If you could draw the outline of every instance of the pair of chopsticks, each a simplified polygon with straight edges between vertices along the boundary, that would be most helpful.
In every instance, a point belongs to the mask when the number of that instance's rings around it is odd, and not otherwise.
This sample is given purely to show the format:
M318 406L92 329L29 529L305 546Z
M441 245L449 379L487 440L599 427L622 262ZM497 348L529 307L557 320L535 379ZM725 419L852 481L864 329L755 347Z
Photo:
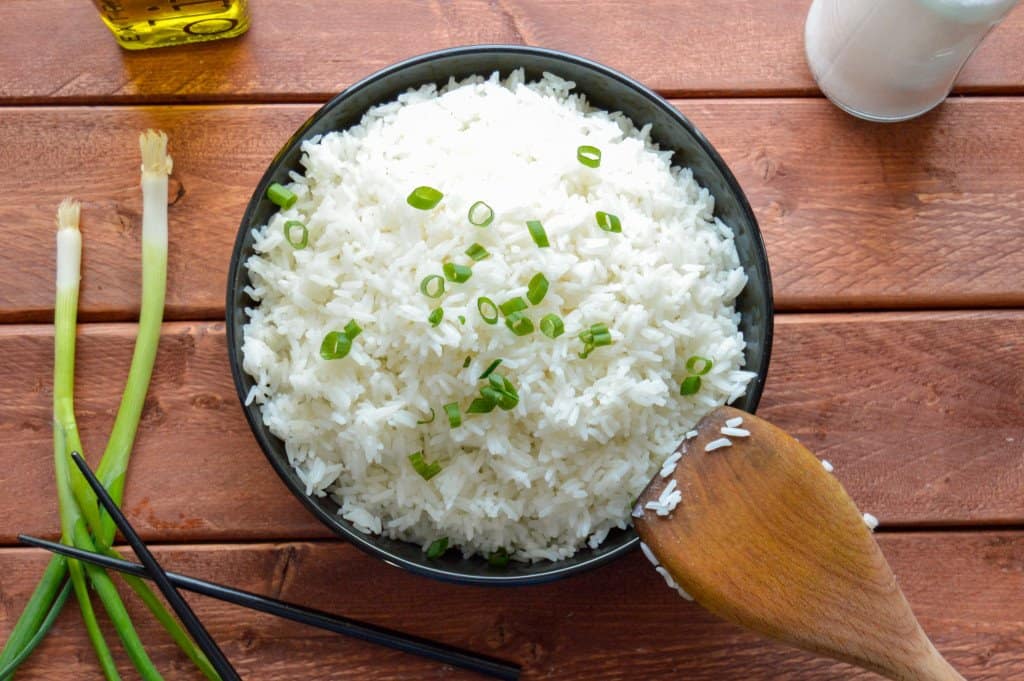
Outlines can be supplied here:
M18 539L26 544L155 582L197 644L202 649L223 681L241 680L238 674L177 590L182 589L304 624L402 651L507 681L515 681L519 678L520 666L400 632L292 604L272 598L171 572L166 572L152 554L119 508L79 454L73 452L72 457L103 506L140 560L139 564L20 534Z

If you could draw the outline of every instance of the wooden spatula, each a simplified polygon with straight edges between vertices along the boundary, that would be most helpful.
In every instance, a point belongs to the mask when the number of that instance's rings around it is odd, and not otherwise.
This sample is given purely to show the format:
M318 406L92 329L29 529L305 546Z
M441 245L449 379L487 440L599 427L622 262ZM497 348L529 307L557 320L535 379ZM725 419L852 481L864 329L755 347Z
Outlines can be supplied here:
M634 520L638 534L679 585L704 607L725 619L812 652L845 661L893 679L909 681L964 681L936 650L919 625L859 510L836 479L825 470L819 460L791 436L766 421L725 406L705 417L698 426L698 435L679 446L682 456L668 478L657 474L638 500L638 508L657 501L672 479L683 497L666 517L648 509ZM738 416L749 436L722 434L725 422ZM707 452L705 446L726 437L732 445Z

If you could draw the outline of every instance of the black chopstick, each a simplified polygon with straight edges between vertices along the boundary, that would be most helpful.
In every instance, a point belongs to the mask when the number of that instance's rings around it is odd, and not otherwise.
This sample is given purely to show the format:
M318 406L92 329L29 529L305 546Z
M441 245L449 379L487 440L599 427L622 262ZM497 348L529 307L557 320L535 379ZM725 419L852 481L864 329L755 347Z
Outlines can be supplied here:
M296 605L268 597L172 572L165 572L168 580L178 588L300 623L416 655L507 681L518 681L521 668L515 664L359 621ZM151 578L143 565L24 535L19 535L19 542L141 578Z
M221 679L225 681L242 681L240 677L224 654L190 607L167 577L165 572L159 563L148 549L107 491L95 476L85 461L77 452L72 452L72 458L97 496L102 506L112 518L118 529L125 538L148 572L150 577L157 585L196 643L205 654Z

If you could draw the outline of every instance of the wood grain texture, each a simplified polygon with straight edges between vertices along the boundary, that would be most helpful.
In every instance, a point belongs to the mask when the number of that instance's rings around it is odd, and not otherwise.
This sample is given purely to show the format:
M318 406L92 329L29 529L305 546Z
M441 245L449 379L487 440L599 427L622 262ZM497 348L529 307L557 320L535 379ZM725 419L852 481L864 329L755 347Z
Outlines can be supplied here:
M875 679L873 675L771 643L719 620L671 592L638 552L578 577L541 586L502 589L447 585L397 570L358 552L351 544L311 543L158 547L156 556L169 568L517 661L524 665L524 680L607 681L666 678L700 681L822 681ZM940 650L973 681L1021 681L1024 677L1024 611L1018 605L1024 587L1024 533L880 534L879 541L909 599ZM403 655L189 595L189 600L246 681L297 679L466 679L480 678ZM76 612L68 607L49 636L18 678L27 681L98 681L100 677ZM41 551L3 548L0 552L5 578L0 586L0 638L9 631L13 612L24 602L46 560ZM198 678L148 616L135 618L148 649L169 681Z
M663 568L690 598L723 619L802 649L864 668L896 681L965 681L938 653L919 624L860 511L835 476L826 471L818 458L782 429L757 416L724 405L707 414L695 428L695 436L682 442L676 451L681 457L671 471L654 477L635 503L640 512L633 522L639 536ZM661 497L682 497L670 513L658 508ZM736 418L743 429L731 434L726 426ZM706 451L724 437L727 447Z
M0 26L0 101L11 103L96 103L106 101L320 101L384 66L414 55L451 46L486 43L527 44L564 50L603 62L671 96L817 94L803 53L803 23L810 0L720 2L712 9L702 0L655 0L639 4L597 0L445 0L429 3L410 0L365 3L353 0L313 3L296 0L251 3L253 19L249 33L240 39L166 50L131 52L120 50L90 4L71 0L43 3L32 0L5 0L5 20ZM1016 11L988 38L964 70L957 89L964 92L1024 92L1024 12ZM31 56L33 69L23 68ZM303 49L295 49L300 34Z
M766 239L779 308L803 310L1024 305L1024 166L1024 100L974 98L952 101L912 125L877 126L852 119L822 100L701 100L676 102L719 149L751 199ZM83 201L84 273L81 306L83 320L126 320L136 314L139 286L140 201L136 136L145 127L159 127L170 134L174 168L171 183L168 319L222 319L227 265L238 224L252 191L274 153L316 107L300 105L0 109L0 163L17 171L0 176L0 189L8 199L0 208L5 247L0 250L0 321L42 321L50 319L53 301L53 245L47 236L58 201L68 193Z
M888 524L1022 523L1024 517L1024 311L1016 312L784 315L777 319L775 352L760 413L836 464L837 475L854 499ZM191 541L325 537L329 533L298 504L265 462L242 415L230 377L222 323L167 323L127 483L126 509L146 540ZM25 488L47 500L53 499L50 433L52 332L46 325L0 325L0 354L7 370L0 388L0 437L9 445L0 450L0 489ZM131 354L134 326L121 324L89 324L79 330L76 409L87 458L95 466L110 428ZM18 494L0 494L0 542L12 544L18 531L53 537L57 526L55 504L29 505Z

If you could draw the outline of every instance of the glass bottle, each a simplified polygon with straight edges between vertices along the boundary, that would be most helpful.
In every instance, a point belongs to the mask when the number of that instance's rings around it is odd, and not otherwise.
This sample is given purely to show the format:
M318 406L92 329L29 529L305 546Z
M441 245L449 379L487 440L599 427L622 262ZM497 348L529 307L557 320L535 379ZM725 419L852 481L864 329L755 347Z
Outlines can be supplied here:
M104 22L113 33L117 41L123 48L135 50L199 42L239 36L247 30L249 23L247 0L93 0Z
M987 33L1017 4L1017 0L813 0L805 26L805 49L810 70L823 93L839 107L854 115L865 119L884 122L905 120L922 114L941 103L950 92L957 74Z

